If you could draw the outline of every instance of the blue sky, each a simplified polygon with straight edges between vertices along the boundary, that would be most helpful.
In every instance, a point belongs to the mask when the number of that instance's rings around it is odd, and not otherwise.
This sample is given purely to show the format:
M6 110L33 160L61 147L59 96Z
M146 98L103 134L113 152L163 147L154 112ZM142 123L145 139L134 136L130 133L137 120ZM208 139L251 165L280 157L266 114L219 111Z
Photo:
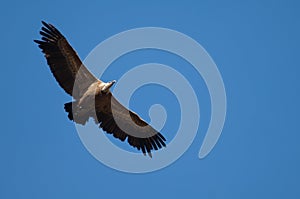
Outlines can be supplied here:
M138 196L145 198L161 197L180 198L300 198L299 182L300 172L299 118L300 84L298 76L299 72L300 17L298 1L185 1L153 1L149 2L135 1L125 2L111 1L99 2L54 1L12 1L3 3L0 9L2 69L1 84L1 126L0 153L1 157L0 188L0 198L114 198ZM56 83L40 51L32 40L39 38L38 32L41 26L40 20L45 20L56 25L68 39L82 59L100 42L117 33L133 28L149 26L165 27L179 31L198 41L208 52L214 60L222 75L227 93L228 109L225 126L219 141L211 153L204 159L198 160L198 152L208 125L210 114L209 96L204 83L188 64L178 57L162 52L149 50L129 54L114 62L105 76L106 80L117 79L120 75L136 65L151 62L168 64L188 76L191 83L195 85L201 108L201 116L200 127L196 138L187 152L173 164L156 172L144 174L131 174L119 172L103 165L91 156L81 143L74 126L68 119L62 104L71 100ZM137 91L133 97L132 108L147 119L147 112L150 105L157 102L157 98L148 97L144 99L147 94L161 92L168 110L177 112L178 105L172 94L162 88L153 86L152 88L144 87ZM173 130L178 128L178 116L172 114L162 132L171 140Z

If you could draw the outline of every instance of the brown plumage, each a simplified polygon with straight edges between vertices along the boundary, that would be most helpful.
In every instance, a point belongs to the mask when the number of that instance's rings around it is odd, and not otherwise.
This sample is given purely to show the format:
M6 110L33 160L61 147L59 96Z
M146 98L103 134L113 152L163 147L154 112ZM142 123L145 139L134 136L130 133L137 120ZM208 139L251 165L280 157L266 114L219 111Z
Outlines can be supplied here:
M145 156L146 152L151 158L152 156L151 151L164 147L166 139L162 135L149 125L135 113L126 108L114 98L109 89L116 81L105 83L93 76L83 64L76 53L62 34L52 25L42 21L43 26L40 32L41 36L41 40L34 40L41 49L44 54L51 71L59 84L65 91L67 93L73 97L75 101L71 102L65 104L65 109L68 114L69 119L77 123L84 125L90 117L94 118L95 122L106 132L123 141L127 140L130 145L142 151Z

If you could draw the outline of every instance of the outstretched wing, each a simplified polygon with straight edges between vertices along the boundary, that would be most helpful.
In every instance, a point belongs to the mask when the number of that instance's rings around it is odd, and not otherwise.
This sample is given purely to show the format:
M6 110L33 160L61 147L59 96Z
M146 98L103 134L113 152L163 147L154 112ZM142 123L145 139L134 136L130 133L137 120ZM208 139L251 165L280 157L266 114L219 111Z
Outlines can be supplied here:
M143 120L135 113L127 109L114 98L110 92L109 94L100 96L96 96L95 100L96 112L96 116L95 120L103 130L124 142L127 137L127 140L130 145L140 150L146 155L146 151L151 158L152 156L151 151L154 150L158 150L158 149L166 146L165 142L166 140L163 135L158 132L152 127Z
M52 72L54 76L59 84L65 91L76 99L79 99L80 97L87 89L92 83L98 80L97 78L93 76L83 64L77 54L62 34L52 25L42 21L43 26L40 32L41 36L41 40L34 40L38 45L41 49L45 56ZM76 79L76 84L74 88L75 79Z

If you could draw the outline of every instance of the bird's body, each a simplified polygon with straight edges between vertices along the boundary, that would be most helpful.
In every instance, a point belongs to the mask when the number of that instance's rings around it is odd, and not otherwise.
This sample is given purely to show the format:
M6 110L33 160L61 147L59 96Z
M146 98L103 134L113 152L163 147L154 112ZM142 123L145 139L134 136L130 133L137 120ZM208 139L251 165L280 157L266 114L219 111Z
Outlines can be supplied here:
M108 107L108 103L111 99L111 94L109 88L115 83L113 82L105 83L101 81L96 81L89 86L86 91L77 101L72 102L72 112L73 118L71 119L78 123L84 125L92 114L95 109L95 98L97 98L98 99L97 106L98 109L106 112L109 112ZM87 114L88 118L85 117ZM84 118L87 120L82 120Z
M92 108L94 109L95 107L90 105L93 99L94 101L95 96L102 96L102 97L108 94L110 91L108 90L105 92L102 90L110 84L99 81L95 81L97 82L92 83L88 88L84 94L82 95L78 101L78 106L85 107L90 109ZM90 106L92 107L89 107Z
M147 153L152 158L151 150L157 150L165 145L165 139L162 135L149 125L135 113L126 108L114 98L110 90L111 86L117 81L113 81L105 83L93 76L83 64L76 53L65 38L53 25L42 22L44 26L40 32L42 36L41 40L33 40L38 44L44 54L51 71L59 84L66 92L73 97L74 101L65 104L65 109L68 114L69 119L79 124L83 125L92 117L99 126L106 132L123 141L127 140L130 145L140 150L145 154Z

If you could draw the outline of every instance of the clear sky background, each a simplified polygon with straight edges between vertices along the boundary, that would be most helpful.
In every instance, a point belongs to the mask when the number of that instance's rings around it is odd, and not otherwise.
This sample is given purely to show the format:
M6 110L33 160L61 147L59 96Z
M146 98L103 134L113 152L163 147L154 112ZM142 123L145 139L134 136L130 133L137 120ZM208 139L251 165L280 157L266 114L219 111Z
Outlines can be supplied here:
M253 1L129 1L53 1L3 1L0 9L1 35L1 89L0 188L0 198L74 198L127 198L140 197L144 199L151 198L215 198L219 199L258 198L300 198L299 180L300 176L299 114L300 88L299 76L300 12L300 4L297 0ZM72 99L58 86L50 71L45 60L33 39L38 39L41 19L53 23L68 39L82 59L100 42L117 33L133 28L152 26L164 27L179 31L193 38L203 46L213 58L222 75L227 92L228 108L225 126L219 141L211 153L204 159L198 160L198 152L208 125L210 114L210 105L208 92L200 76L196 75L190 66L179 57L163 52L149 50L132 53L122 57L114 63L104 76L105 80L117 79L126 71L139 64L154 62L170 65L187 76L196 89L201 108L201 118L199 131L195 140L189 149L178 161L160 171L144 174L130 174L117 171L105 166L92 157L81 143L73 123L69 121L62 105ZM173 94L162 88L146 86L138 90L133 97L131 107L148 121L148 106L159 101L154 94L160 93L162 104L166 104L166 110L171 112L163 132L170 141L178 127L179 117L178 104Z

